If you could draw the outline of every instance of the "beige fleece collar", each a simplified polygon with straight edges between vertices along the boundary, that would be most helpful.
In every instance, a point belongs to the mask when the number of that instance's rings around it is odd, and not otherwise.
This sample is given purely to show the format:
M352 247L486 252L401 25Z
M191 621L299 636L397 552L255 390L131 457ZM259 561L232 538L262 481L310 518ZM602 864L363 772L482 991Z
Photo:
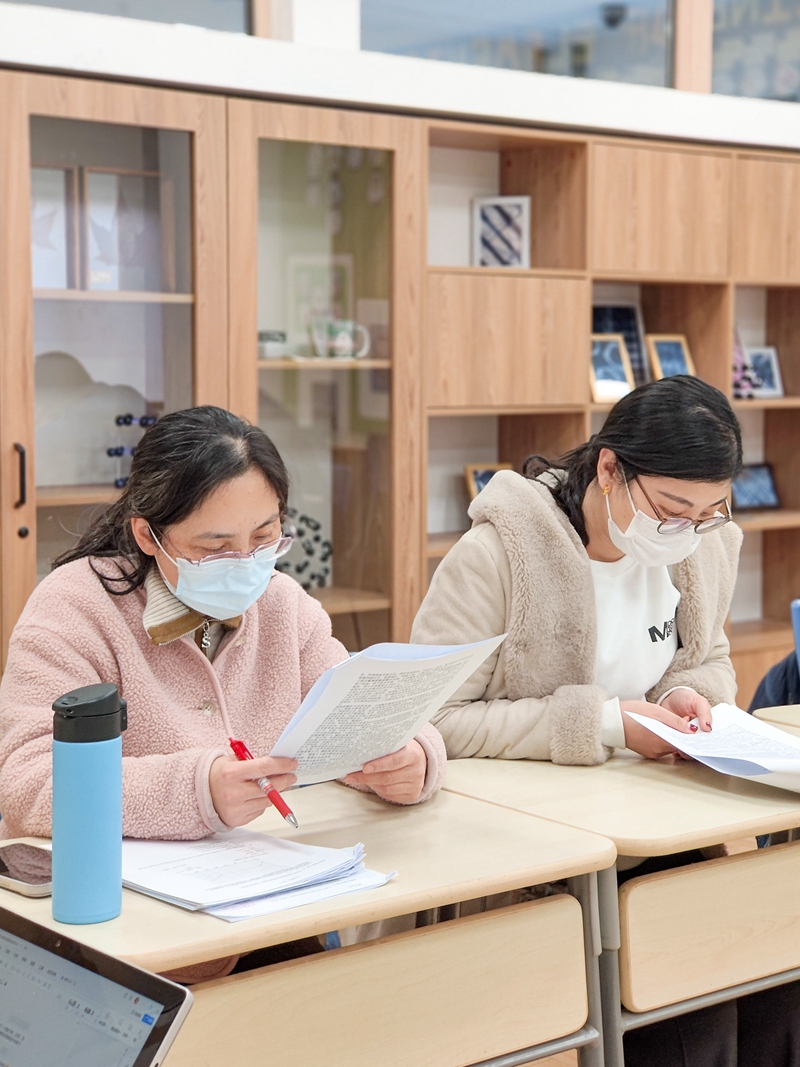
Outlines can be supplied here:
M188 607L171 592L164 581L157 567L152 566L144 582L146 602L143 614L143 625L152 643L158 645L170 643L197 630L208 619L205 615ZM228 620L220 620L226 629L237 629L242 620L242 615Z

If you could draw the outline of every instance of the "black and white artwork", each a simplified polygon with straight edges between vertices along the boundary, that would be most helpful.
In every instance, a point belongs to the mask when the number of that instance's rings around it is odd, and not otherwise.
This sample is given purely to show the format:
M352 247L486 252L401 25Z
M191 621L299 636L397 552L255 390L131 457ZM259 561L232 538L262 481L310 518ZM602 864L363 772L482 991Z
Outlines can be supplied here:
M530 196L498 196L473 199L472 266L530 268Z

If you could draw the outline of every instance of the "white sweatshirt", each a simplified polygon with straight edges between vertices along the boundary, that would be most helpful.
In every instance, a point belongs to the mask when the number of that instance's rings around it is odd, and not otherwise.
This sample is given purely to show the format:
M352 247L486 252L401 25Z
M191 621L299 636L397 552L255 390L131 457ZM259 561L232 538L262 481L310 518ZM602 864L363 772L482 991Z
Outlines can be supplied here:
M626 747L620 700L644 700L646 694L665 675L678 649L677 630L675 620L680 594L673 584L667 566L645 567L625 555L621 560L609 563L590 560L596 602L598 642L595 682L613 697L604 703L601 736L602 743L612 747Z

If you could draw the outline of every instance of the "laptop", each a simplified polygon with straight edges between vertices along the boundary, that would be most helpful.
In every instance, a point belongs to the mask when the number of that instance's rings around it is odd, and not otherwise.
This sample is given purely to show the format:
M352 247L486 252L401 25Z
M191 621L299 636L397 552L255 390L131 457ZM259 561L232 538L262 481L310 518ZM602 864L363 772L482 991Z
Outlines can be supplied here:
M192 995L186 988L109 956L0 907L0 1067L156 1067L161 1064L192 1004Z

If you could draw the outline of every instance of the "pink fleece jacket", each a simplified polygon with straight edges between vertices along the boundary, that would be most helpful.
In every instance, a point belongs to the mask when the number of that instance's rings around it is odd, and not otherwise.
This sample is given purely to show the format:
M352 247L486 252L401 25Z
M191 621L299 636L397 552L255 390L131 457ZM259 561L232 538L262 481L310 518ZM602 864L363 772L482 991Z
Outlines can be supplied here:
M214 811L208 787L208 771L215 757L229 752L218 700L224 699L232 727L257 756L267 755L313 683L325 670L346 658L346 649L332 637L330 621L323 608L290 577L275 573L264 595L244 616L240 627L226 635L211 665L190 635L160 646L152 643L141 622L147 594L141 589L124 596L109 595L85 559L62 566L42 581L29 600L12 635L6 670L0 686L0 807L2 836L35 835L50 836L52 795L51 765L52 701L69 690L99 681L115 683L128 703L128 729L123 735L123 834L133 838L196 839L225 828ZM443 741L433 726L426 726L417 738L425 750L429 764L421 800L427 799L442 783L446 761Z

